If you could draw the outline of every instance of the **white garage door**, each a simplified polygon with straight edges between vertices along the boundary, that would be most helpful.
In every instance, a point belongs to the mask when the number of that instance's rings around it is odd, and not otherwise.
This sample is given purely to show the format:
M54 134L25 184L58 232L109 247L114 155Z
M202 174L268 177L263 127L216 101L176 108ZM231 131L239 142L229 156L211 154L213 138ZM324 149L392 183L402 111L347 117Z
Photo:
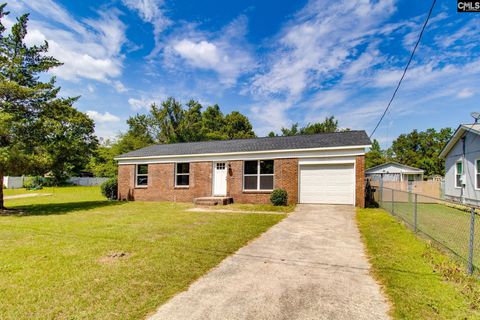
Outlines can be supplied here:
M354 204L355 177L353 164L333 164L331 165L324 164L320 165L300 165L300 203L338 204Z

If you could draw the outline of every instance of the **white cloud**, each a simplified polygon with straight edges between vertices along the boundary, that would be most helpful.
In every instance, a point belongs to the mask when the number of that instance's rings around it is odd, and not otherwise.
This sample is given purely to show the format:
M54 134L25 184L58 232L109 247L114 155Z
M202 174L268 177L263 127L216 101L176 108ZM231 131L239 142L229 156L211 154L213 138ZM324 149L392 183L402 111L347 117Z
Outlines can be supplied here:
M465 88L458 92L457 97L460 98L466 98L470 97L474 95L474 91L472 89L468 88Z
M77 33L82 34L87 32L84 26L71 16L63 7L52 0L34 0L36 1L19 0L17 4L23 8L27 7L35 11L43 16L63 25L69 29L74 31Z
M202 68L214 68L223 60L224 63L228 63L228 57L221 58L218 49L216 45L204 40L197 43L191 41L186 39L184 39L174 44L173 48L177 51L177 53L183 57L189 62L193 65Z
M394 1L351 1L334 4L330 2L320 0L309 2L306 7L299 12L294 20L284 28L279 37L276 50L272 56L266 72L255 76L252 84L253 92L263 94L285 94L298 97L313 83L318 83L318 85L336 75L354 59L358 51L358 46L368 42L371 30L380 26L395 10ZM357 65L350 66L350 73L361 71L363 66L369 65L374 57L364 56L364 61L357 62Z
M477 44L480 39L480 19L474 18L469 21L456 31L452 33L442 34L436 37L436 42L439 46L443 48L447 48L453 45L457 45L463 43L473 43Z
M340 89L331 89L329 90L322 90L313 95L311 98L306 99L306 101L302 102L301 106L305 106L315 112L320 108L331 108L335 106L344 102L349 96L348 92Z
M100 112L92 110L89 110L85 112L88 116L96 122L101 123L107 123L116 122L120 121L120 118L108 112L103 113L103 114Z
M394 1L367 1L363 0L335 3L324 0L312 0L292 18L270 44L274 49L272 54L266 59L266 64L262 71L253 76L249 89L257 101L252 111L266 116L257 116L260 125L270 128L274 125L270 117L275 114L274 118L283 121L276 124L277 129L289 122L295 122L299 119L291 119L292 114L304 114L304 122L310 122L326 115L321 109L344 106L358 80L369 76L373 68L386 61L378 47L379 42L375 37L393 32L402 26L400 24L385 26L384 22L396 11ZM270 102L273 98L277 102L271 106Z
M115 10L99 11L97 19L88 19L81 21L70 15L66 9L50 0L27 1L21 0L22 4L46 18L41 21L32 19L29 24L29 31L26 38L27 45L42 44L46 39L49 44L49 54L65 64L52 70L54 74L63 79L70 80L77 80L81 78L107 82L121 75L124 56L121 51L123 46L127 41L125 35L126 26L118 17L120 13ZM58 28L58 24L64 25L62 29Z
M173 35L169 40L165 49L165 58L167 65L175 68L182 67L180 68L190 67L207 70L211 70L217 73L221 83L227 86L233 86L240 76L255 67L255 62L247 47L245 39L245 35L247 31L247 17L240 16L217 33L210 34L196 30L194 25L190 25Z
M123 4L128 8L135 11L139 14L140 18L146 22L152 24L153 28L154 35L155 47L151 53L149 57L153 57L159 53L163 46L161 40L161 35L165 28L171 24L171 22L164 14L162 8L164 5L164 0L122 0Z
M281 127L285 127L289 125L289 120L285 114L285 112L291 105L291 101L272 100L256 104L250 106L250 115L254 122L259 123L259 129L255 132L261 136L266 135L271 131L277 132Z
M336 4L321 0L311 0L281 31L270 43L273 49L262 71L253 76L249 88L242 91L252 94L256 101L250 109L257 121L256 125L264 128L281 127L299 121L303 124L321 120L326 115L334 115L339 118L341 127L372 129L378 120L400 78L414 41L420 30L424 15L386 24L395 9L394 1L376 1L360 0ZM390 117L397 119L415 114L425 116L433 113L437 114L457 105L459 99L474 96L471 84L478 82L480 75L480 57L472 50L480 38L477 18L466 24L471 30L467 32L463 23L449 24L446 33L443 21L447 15L441 12L429 22L428 35L420 46L391 108ZM403 44L403 49L390 49L398 43ZM461 36L465 32L471 36L467 39ZM383 123L380 129L389 131ZM274 115L272 120L267 115Z
M117 80L113 81L113 83L115 90L119 93L123 93L129 90L121 81Z
M155 103L155 100L153 99L140 98L140 99L133 98L129 98L128 101L129 105L133 108L132 109L137 111L143 109L149 109L152 104Z

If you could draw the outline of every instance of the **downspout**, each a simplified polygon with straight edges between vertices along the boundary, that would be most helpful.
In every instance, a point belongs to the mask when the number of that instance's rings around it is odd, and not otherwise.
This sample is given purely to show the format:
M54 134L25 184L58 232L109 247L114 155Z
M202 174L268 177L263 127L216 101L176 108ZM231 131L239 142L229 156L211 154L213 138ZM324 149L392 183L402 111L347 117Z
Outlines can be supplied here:
M466 146L465 139L466 141L466 136L463 136L462 139L462 166L461 185L461 202L464 203L465 203L465 190L466 182L464 178L466 175L465 173L467 168L466 167L466 156L465 158L466 150Z

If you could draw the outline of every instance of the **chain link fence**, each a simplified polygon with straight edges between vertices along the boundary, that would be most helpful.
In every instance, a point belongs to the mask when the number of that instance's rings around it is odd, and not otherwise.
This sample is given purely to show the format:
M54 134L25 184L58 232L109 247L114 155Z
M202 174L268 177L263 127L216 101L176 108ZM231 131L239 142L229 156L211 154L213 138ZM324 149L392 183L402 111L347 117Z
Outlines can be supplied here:
M373 195L375 200L379 206L398 218L405 222L405 224L415 232L426 236L444 248L451 252L467 265L468 271L471 274L480 267L480 217L478 208L462 204L428 196L382 187L376 187Z

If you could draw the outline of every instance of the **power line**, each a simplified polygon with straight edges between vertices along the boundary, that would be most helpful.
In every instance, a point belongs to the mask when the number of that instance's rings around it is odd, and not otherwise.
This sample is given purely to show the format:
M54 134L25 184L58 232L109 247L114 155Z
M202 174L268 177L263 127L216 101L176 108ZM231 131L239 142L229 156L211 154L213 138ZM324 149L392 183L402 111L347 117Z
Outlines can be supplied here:
M463 154L464 153L460 153L456 154L450 155L446 157L444 158L447 159L455 157L462 156ZM477 149L472 151L466 152L465 151L465 155L467 154L476 153L480 152L480 149Z
M423 34L431 15L437 0L433 0L429 11L426 19L420 32L419 37L414 47L407 64L404 69L403 73L397 85L389 102L377 124L374 129L370 135L370 139L371 138L379 126L386 114L397 93L404 78L411 62L412 61L417 48L421 40Z

